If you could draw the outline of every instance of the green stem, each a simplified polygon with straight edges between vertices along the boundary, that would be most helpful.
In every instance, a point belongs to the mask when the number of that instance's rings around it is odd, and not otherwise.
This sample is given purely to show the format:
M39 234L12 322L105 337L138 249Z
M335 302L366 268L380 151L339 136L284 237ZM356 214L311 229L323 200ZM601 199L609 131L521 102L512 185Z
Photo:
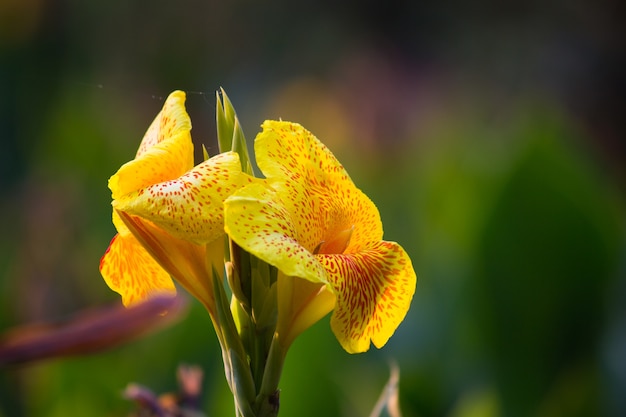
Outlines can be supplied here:
M286 353L283 349L279 340L279 335L275 334L270 347L263 375L262 383L255 401L255 409L257 413L257 417L273 417L277 416L279 409L279 391L278 387L284 363Z
M256 417L251 407L255 398L256 391L250 370L247 355L239 335L230 309L230 305L224 289L223 283L218 279L219 275L216 271L213 271L213 287L217 313L215 329L222 348L222 353L227 381L234 396L235 404L237 411L243 417Z

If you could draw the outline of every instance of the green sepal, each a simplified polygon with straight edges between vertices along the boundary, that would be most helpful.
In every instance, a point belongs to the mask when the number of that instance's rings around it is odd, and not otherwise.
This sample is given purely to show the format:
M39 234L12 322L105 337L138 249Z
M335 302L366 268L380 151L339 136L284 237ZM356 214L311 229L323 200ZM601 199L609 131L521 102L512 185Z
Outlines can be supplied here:
M251 258L255 258L254 257L237 245L235 241L229 240L230 245L229 246L230 258L233 266L234 272L237 276L236 284L237 288L231 288L233 292L242 302L250 315L250 300L252 300L251 267Z
M241 357L239 353L233 349L229 349L228 354L230 361L232 372L232 384L231 388L239 409L243 416L254 416L252 405L256 399L255 396L255 388L252 380L250 377L248 361Z
M277 302L277 284L273 284L265 290L263 300L260 306L256 306L254 310L255 314L255 319L258 327L262 332L266 332L270 338L270 342L275 329L278 315ZM269 342L265 343L269 346Z
M223 285L215 268L213 268L213 286L217 315L217 320L220 328L215 330L220 333L221 337L217 336L222 346L222 351L225 367L229 368L231 372L227 372L227 378L232 391L235 396L235 400L243 412L245 407L249 408L256 396L256 391L254 382L247 361L247 353L243 346L230 308L230 304ZM253 415L246 412L243 416Z
M242 304L245 310L249 312L250 310L250 303L249 299L246 295L242 290L242 285L239 272L234 266L232 262L226 262L225 264L227 281L232 292L233 296L238 302Z
M263 332L271 328L271 334L275 328L277 317L277 286L275 285L276 279L275 268L263 261L255 257L251 257L252 299L251 297L252 310L257 330Z
M250 159L247 144L244 133L233 106L223 88L216 92L216 123L217 127L218 141L220 152L233 151L239 155L243 172L255 176Z
M234 110L222 87L220 90L216 91L216 116L217 136L220 153L226 152L232 150L232 142L234 122ZM222 97L224 98L224 102L222 102Z
M210 156L207 149L204 144L202 144L202 148L204 161L208 160L210 157Z
M232 151L237 152L240 157L242 171L250 175L254 175L250 161L247 145L246 139L238 119L235 114L233 133L232 144Z

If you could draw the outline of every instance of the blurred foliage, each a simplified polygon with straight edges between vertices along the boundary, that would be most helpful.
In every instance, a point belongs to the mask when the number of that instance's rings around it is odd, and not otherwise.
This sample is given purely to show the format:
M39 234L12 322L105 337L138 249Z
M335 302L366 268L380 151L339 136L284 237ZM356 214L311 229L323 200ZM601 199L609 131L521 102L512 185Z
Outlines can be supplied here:
M253 138L265 117L299 121L327 144L381 211L386 239L399 241L412 257L420 281L407 319L384 349L350 357L341 350L324 319L298 339L289 354L282 383L281 416L368 416L388 377L391 358L400 368L400 403L405 416L620 416L626 414L626 246L623 120L624 51L618 2L529 2L510 4L491 2L366 2L335 5L306 1L297 10L287 2L90 2L29 0L0 3L0 184L5 191L0 207L0 329L66 315L96 305L120 302L98 275L98 261L113 234L107 178L132 155L167 92L179 88L194 92L188 96L194 139L215 154L214 91L223 85L236 107L247 136ZM121 394L128 383L137 382L161 393L176 389L174 373L179 363L197 363L206 371L204 404L209 415L232 415L232 401L225 382L217 344L207 316L196 303L183 321L157 334L98 355L57 360L0 370L0 416L125 416L134 408Z

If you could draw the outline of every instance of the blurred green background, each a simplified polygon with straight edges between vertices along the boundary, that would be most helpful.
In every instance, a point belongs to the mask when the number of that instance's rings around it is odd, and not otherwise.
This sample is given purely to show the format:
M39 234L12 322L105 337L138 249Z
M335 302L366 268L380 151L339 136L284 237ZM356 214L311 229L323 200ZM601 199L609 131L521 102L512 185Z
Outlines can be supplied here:
M624 133L625 49L620 1L442 2L349 2L153 1L1 0L0 5L0 184L4 192L0 205L0 331L30 322L60 318L89 307L120 303L99 276L98 263L113 234L107 178L133 156L143 134L171 89L187 90L194 138L215 153L214 91L223 85L234 104L250 141L265 118L280 118L300 122L332 149L357 183L379 206L387 238L401 243L411 256L420 281L408 317L384 349L352 357L341 350L325 319L298 339L289 354L282 383L281 416L367 416L388 377L390 360L400 367L400 402L405 416L485 417L496 416L622 416L626 414L626 279ZM178 363L198 363L206 371L204 404L210 416L233 415L216 339L203 310L194 302L187 317L176 325L132 343L95 355L0 369L0 417L43 416L125 416L135 408L120 395L131 380L162 392L176 389L174 374Z

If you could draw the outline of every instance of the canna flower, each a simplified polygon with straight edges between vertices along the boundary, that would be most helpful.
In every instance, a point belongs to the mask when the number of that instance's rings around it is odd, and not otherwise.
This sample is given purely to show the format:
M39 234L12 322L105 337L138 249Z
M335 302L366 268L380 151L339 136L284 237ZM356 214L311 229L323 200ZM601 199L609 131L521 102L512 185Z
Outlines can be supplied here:
M168 97L162 109L150 126L141 143L135 159L123 165L109 180L113 201L113 222L118 232L100 261L100 271L108 286L121 295L123 304L127 306L138 303L160 293L176 294L172 277L203 303L214 316L214 299L211 278L211 266L223 263L224 252L223 235L223 202L235 190L251 182L251 178L242 173L238 155L233 152L222 153L194 166L192 141L190 133L191 123L184 106L185 96L184 92L176 91Z
M278 269L278 313L277 334L286 348L298 334L332 310L331 327L342 347L350 353L365 352L372 342L378 349L387 342L407 313L416 286L416 276L407 253L396 243L382 240L383 231L379 213L373 202L356 187L343 167L329 150L314 136L298 124L279 121L266 121L255 141L257 163L267 180L247 185L225 201L225 231L242 248Z

